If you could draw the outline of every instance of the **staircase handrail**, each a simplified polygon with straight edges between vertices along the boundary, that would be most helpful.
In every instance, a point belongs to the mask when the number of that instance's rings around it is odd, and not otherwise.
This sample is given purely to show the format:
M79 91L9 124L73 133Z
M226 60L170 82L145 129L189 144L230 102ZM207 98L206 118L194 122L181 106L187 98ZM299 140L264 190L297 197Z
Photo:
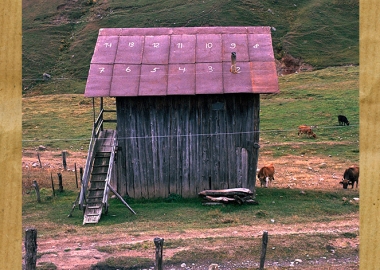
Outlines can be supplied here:
M97 119L94 123L93 125L92 134L89 146L86 162L84 171L83 175L81 188L79 200L79 209L83 209L84 204L86 200L86 195L87 189L90 173L90 168L92 167L93 157L95 147L97 139L101 130L102 130L103 120L103 110L101 110Z
M102 202L104 206L107 203L108 199L109 188L111 177L112 179L113 167L113 166L115 158L115 154L117 150L117 140L116 136L113 140L113 144L111 153L109 161L109 167L108 165L107 175L105 181L105 185L103 197L103 201Z

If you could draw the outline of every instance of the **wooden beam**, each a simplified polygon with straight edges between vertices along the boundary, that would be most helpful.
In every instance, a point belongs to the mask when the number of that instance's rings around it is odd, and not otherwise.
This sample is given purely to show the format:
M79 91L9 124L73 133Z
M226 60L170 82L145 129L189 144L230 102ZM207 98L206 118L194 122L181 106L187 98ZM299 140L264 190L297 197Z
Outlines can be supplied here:
M0 3L0 23L1 27L0 42L0 57L1 61L0 70L0 111L1 119L0 170L2 174L0 194L1 201L0 206L0 231L2 235L0 242L0 263L1 269L22 269L22 242L21 205L22 207L21 188L22 177L21 170L21 157L22 121L21 80L22 70L21 66L22 30L21 24L22 0L2 0Z
M380 184L378 171L380 171L380 138L378 133L380 118L380 64L379 55L380 33L380 6L378 0L362 0L360 3L360 33L359 37L360 43L360 74L359 78L360 94L360 188L360 251L360 270L378 269L380 262L380 224L378 218L380 207Z

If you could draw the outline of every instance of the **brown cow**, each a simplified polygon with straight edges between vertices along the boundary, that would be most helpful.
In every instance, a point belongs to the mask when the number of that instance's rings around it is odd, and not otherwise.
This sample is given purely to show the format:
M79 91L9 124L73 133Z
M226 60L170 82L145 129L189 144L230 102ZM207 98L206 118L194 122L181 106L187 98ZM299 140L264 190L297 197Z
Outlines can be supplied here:
M302 134L306 134L310 137L316 138L316 134L313 132L311 127L306 125L300 125L298 128L298 135Z
M268 164L270 165L263 166L259 171L257 175L257 176L260 181L261 187L263 187L267 188L270 181L274 180L274 174L275 170L273 164Z
M359 173L359 167L356 166L352 166L345 170L342 181L339 183L342 184L344 189L347 189L348 185L351 185L353 189L355 183L356 181L356 188L358 187Z

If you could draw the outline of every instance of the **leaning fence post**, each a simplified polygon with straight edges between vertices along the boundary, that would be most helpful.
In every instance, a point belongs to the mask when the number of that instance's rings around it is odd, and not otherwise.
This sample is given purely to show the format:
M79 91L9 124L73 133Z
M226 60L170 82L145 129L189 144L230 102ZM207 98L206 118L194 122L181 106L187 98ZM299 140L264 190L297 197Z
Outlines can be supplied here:
M51 172L51 182L53 194L54 197L55 195L55 191L53 177Z
M269 232L265 231L263 233L262 243L262 247L260 261L260 268L258 269L263 270L264 268L265 260L267 247L268 241L268 233Z
M33 180L33 184L32 185L35 189L36 190L37 202L40 203L41 201L40 197L40 193L39 186L36 180Z
M162 238L154 238L154 243L156 247L155 256L156 254L155 266L155 270L162 270L163 268L163 245L164 239Z
M35 270L36 268L37 254L37 230L34 228L28 228L30 229L26 229L25 240L24 244L25 248L25 262L24 260L26 270Z
M62 174L61 173L57 173L59 181L59 192L63 192L63 187L62 178Z
M67 169L66 157L67 151L62 151L62 158L64 170L66 171Z

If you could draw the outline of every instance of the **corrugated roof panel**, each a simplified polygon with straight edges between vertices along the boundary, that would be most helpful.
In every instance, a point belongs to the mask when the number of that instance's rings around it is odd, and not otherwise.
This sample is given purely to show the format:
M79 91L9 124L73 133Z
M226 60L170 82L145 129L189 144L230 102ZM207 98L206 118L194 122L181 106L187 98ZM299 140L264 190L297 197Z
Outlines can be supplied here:
M200 63L201 62L221 62L222 58L222 46L221 35L219 34L199 34L198 36L197 34L196 53L196 62Z
M120 36L137 35L146 36L165 35L169 35L173 34L173 28L157 27L159 28L121 28L120 32Z
M139 91L139 96L158 96L167 95L168 73L168 65L142 65L141 68L140 84Z
M120 36L118 44L118 47L115 59L115 63L141 64L142 62L142 58L144 43L144 37L142 36Z
M274 62L251 62L250 64L252 83L252 88L253 92L258 93L279 93L278 83L278 79L276 70L276 66Z
M272 46L272 42L271 35L269 34L260 34L252 35L252 34L248 36L249 53L251 62L262 61L267 62L274 61L274 55Z
M240 62L236 64L237 70L237 74L230 72L231 65L227 62L223 62L223 79L224 93L253 93L252 88L252 83L250 75L250 62Z
M169 64L168 81L168 86L167 95L195 95L195 64Z
M143 52L143 59L142 63L145 64L168 64L169 53L170 43L170 37L167 35L164 36L162 35L160 36L145 36L145 40Z
M222 63L196 63L196 94L223 94L223 72Z
M118 41L119 37L117 36L99 36L97 41L91 63L95 63L112 64L114 63L116 52L118 45Z
M89 75L84 96L123 96L215 94L230 93L278 93L278 81L272 45L271 28L266 26L250 27L238 26L236 27L189 27L167 28L104 28L99 30L99 34L91 62ZM230 73L232 52L236 52L236 62L237 74Z
M90 97L96 97L109 96L110 89L111 85L111 81L113 73L113 65L101 64L91 64L90 67L89 74L87 80L85 92L85 96Z
M236 51L236 55L237 61L249 61L248 48L248 44L247 35L245 34L224 34L222 35L223 45L223 61L231 61L231 53Z
M196 36L194 35L172 35L171 37L170 50L169 63L195 63L195 54L196 40Z
M115 64L113 70L113 75L112 79L110 92L110 96L136 96L138 95L140 79L140 73L141 65L117 64Z
M97 35L102 36L119 36L121 31L121 28L102 28L100 29L99 30L99 34Z

